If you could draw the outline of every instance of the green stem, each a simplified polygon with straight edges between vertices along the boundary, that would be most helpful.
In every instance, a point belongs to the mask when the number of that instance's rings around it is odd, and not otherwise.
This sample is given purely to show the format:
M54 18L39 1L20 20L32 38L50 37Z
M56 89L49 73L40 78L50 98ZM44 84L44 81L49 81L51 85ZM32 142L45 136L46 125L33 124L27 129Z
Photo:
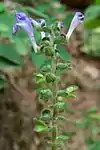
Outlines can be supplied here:
M52 134L52 143L55 143L56 141L57 133L56 126L56 122L55 118L57 117L57 111L55 107L54 106L53 111L52 125L53 129ZM52 85L53 95L53 105L55 105L57 101L57 97L58 85L56 80ZM52 74L53 72L56 76L56 67L57 63L56 54L54 51L54 55L52 59ZM57 146L55 144L53 145L52 146L52 150L57 150Z

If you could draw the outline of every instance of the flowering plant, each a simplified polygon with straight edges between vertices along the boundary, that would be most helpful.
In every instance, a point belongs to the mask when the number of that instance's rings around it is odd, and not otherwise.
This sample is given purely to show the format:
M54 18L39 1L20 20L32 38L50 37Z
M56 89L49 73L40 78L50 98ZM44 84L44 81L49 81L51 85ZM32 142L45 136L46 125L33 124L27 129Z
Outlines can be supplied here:
M60 71L64 71L64 72L69 69L70 69L70 67L69 63L60 62L60 57L58 47L58 45L64 43L68 42L74 30L79 24L83 22L84 16L81 12L77 12L72 20L71 24L67 33L68 34L62 34L63 27L63 23L59 21L53 24L47 26L46 21L42 19L35 20L27 16L25 13L21 12L16 12L15 14L16 20L16 22L13 26L13 35L14 35L21 29L25 31L32 43L33 47L35 53L40 53L44 54L47 58L47 59L43 65L39 67L39 72L35 74L36 84L40 85L38 90L39 96L39 101L43 103L47 103L46 108L45 108L41 111L41 115L39 118L35 118L35 131L38 132L47 132L49 136L45 138L50 146L51 144L52 150L57 150L58 148L63 146L64 142L68 138L64 131L64 134L59 124L59 121L62 120L66 121L67 119L61 113L65 111L66 105L65 100L69 98L70 97L75 97L74 91L78 88L75 86L70 86L65 89L61 90L59 88L59 81L60 83L59 73ZM41 40L39 45L37 45L34 34L34 29L41 33L40 34ZM48 60L50 60L50 63L48 63Z

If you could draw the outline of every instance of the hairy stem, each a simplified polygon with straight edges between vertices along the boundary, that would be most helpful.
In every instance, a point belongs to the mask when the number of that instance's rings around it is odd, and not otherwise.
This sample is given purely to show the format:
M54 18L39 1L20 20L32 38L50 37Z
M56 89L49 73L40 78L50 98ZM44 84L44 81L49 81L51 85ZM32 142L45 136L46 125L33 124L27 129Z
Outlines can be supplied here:
M53 111L52 125L53 129L52 134L52 141L53 145L52 146L52 150L57 150L57 146L55 145L57 134L56 124L57 124L55 119L57 116L57 110L54 106ZM57 97L58 85L56 80L52 85L53 95L53 107L56 103L57 101ZM56 54L54 51L54 56L52 58L52 71L56 76L56 69L57 61Z

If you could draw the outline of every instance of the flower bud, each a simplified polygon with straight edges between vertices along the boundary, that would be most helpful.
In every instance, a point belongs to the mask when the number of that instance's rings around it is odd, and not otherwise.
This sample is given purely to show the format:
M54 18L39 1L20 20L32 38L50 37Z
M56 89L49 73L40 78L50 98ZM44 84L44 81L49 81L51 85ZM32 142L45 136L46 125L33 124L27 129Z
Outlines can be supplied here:
M53 82L56 80L56 76L52 73L47 73L46 76L46 80L48 83Z
M56 67L57 70L70 69L71 67L69 63L58 63Z
M41 89L40 92L40 99L47 100L49 100L53 95L52 91L50 90L52 89Z
M48 46L49 47L45 47L44 50L46 56L53 56L54 55L54 51L52 47Z
M41 73L46 73L51 71L51 66L49 65L45 65L41 67L40 70Z

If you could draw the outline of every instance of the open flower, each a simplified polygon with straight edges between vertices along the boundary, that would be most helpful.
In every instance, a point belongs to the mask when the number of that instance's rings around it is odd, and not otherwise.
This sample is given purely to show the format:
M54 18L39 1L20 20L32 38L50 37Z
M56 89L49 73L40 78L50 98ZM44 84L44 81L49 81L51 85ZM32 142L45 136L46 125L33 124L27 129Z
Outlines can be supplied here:
M70 38L72 33L77 26L81 23L82 23L84 19L84 15L80 12L76 12L74 17L73 18L70 26L68 32L66 36L66 37L69 41L69 37Z
M15 35L19 29L23 29L27 34L32 43L35 53L37 53L38 47L35 40L33 28L32 23L35 27L39 27L39 23L38 23L34 20L32 18L28 18L25 13L21 12L17 12L15 13L16 19L16 21L17 23L13 25L13 35Z

